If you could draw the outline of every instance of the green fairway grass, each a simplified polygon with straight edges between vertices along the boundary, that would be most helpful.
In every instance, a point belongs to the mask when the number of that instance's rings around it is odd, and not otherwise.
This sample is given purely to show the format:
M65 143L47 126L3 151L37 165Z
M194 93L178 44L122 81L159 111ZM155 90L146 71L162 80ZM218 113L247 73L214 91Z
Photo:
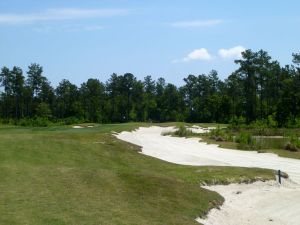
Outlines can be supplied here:
M200 184L239 182L250 182L258 179L265 180L275 178L272 170L220 167L197 167L176 165L143 155L138 153L139 147L121 141L112 136L110 131L132 130L142 125L147 126L151 124L128 123L130 124L102 125L96 125L92 128L74 129L70 126L42 128L0 127L0 224L7 225L18 225L22 224L33 225L94 225L98 224L109 225L154 225L197 224L195 218L206 214L210 208L219 206L223 202L223 198L216 193L200 188Z

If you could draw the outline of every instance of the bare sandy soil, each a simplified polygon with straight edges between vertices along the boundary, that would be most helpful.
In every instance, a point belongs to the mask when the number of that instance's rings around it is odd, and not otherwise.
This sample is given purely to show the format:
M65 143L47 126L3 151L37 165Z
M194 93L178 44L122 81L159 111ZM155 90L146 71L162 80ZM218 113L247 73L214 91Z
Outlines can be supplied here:
M275 181L269 182L257 182L253 184L232 184L227 186L221 185L205 187L221 194L225 198L225 202L220 210L215 209L211 210L206 219L197 218L197 221L205 225L267 225L271 224L276 225L300 225L300 160L291 159L279 157L276 154L251 152L219 148L217 145L207 145L206 143L200 142L198 138L182 138L167 136L162 136L161 133L169 132L174 130L174 128L151 127L149 128L141 128L132 132L123 132L116 135L119 139L141 146L143 154L158 158L169 162L186 165L203 165L226 166L253 167L267 168L277 170L279 169L289 174L289 180L285 180L282 185L278 185ZM206 132L206 130L194 127L199 132Z

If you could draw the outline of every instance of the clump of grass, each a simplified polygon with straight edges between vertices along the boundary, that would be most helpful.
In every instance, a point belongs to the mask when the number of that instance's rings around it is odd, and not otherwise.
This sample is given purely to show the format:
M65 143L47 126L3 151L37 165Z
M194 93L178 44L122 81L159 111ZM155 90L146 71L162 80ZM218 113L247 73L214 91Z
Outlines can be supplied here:
M249 133L243 132L241 132L236 136L235 141L236 142L240 144L250 144L252 141L252 137Z
M218 124L217 128L210 131L209 134L210 139L212 139L216 141L233 141L233 136L231 132L228 132L228 130L221 129L219 125Z
M224 134L224 133L220 128L220 126L217 126L217 128L210 131L209 134L210 139L212 139L216 141L225 141Z
M240 132L235 138L235 142L238 143L238 148L242 149L251 150L257 150L261 149L261 147L260 142L257 142L255 138L249 133L245 132Z
M161 135L164 136L173 135L181 137L185 137L192 136L194 134L191 130L187 129L187 127L183 125L180 125L178 129L174 132L169 132L171 131L166 132L162 132Z
M288 139L287 143L285 144L284 149L287 150L294 152L296 152L300 150L300 141L297 135L293 133L292 133L288 136L287 140Z
M177 131L174 132L175 135L181 137L186 137L192 135L193 133L192 131L187 129L184 125L180 125Z

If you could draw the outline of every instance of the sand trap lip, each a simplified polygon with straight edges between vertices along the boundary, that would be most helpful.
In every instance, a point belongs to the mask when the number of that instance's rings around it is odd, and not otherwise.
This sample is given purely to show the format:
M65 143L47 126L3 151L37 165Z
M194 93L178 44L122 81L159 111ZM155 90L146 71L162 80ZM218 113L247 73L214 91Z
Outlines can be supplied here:
M217 145L207 145L206 143L200 142L198 138L182 138L160 135L163 133L174 131L174 127L163 128L161 127L155 127L143 128L143 127L131 132L123 132L116 135L119 139L141 146L143 154L158 158L169 162L186 165L203 165L226 166L253 167L267 168L277 170L279 169L289 174L291 181L286 182L290 185L278 187L275 183L266 182L247 185L243 184L234 186L212 186L207 188L216 191L225 197L225 203L220 210L212 210L208 215L207 219L203 220L198 218L197 221L207 225L262 225L266 224L283 225L299 225L300 217L300 160L278 157L276 154L251 152L219 148ZM237 197L233 189L244 189Z
M87 126L75 125L71 128L77 129L86 128L92 128L95 126L89 125Z

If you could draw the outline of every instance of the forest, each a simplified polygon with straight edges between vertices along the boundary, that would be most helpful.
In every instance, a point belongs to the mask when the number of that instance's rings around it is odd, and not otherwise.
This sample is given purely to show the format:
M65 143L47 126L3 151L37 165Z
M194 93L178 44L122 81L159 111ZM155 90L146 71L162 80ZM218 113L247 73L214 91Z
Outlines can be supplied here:
M29 65L26 74L17 66L12 68L2 67L0 77L1 90L0 103L0 117L1 123L35 126L46 126L52 123L61 123L68 124L79 122L116 123L133 121L160 122L172 121L199 122L210 122L242 124L262 123L272 127L300 127L300 54L292 54L293 58L291 65L281 66L279 62L272 59L268 52L262 50L255 52L249 49L242 53L242 58L235 61L238 68L224 80L219 79L217 71L213 70L208 74L193 75L191 74L184 78L184 84L180 87L165 82L164 78L153 80L150 75L141 80L137 79L133 74L129 73L122 75L112 74L108 81L103 82L98 79L89 79L78 87L67 80L63 79L57 87L53 87L43 73L43 67L36 63Z

